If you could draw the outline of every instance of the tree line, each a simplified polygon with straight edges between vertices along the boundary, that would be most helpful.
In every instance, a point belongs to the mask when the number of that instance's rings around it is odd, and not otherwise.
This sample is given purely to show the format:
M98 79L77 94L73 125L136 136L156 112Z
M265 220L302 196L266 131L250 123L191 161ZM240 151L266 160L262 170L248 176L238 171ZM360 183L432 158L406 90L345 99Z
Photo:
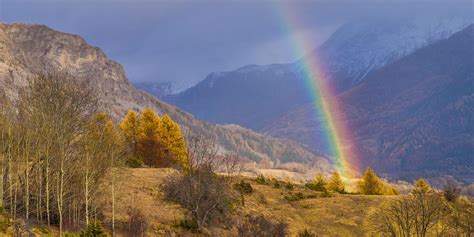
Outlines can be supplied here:
M361 180L357 184L357 192L355 193L366 195L395 195L400 194L398 190L380 179L373 170L369 166L366 170ZM346 186L338 172L334 171L328 179L322 174L317 174L313 180L305 184L305 187L314 191L327 192L329 191L343 194L348 193Z

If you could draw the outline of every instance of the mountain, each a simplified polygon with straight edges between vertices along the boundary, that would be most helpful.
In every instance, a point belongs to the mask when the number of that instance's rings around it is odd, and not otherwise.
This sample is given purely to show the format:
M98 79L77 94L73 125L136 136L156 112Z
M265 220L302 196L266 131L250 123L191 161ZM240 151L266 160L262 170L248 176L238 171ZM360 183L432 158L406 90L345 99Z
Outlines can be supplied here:
M211 122L224 124L229 123L238 124L256 130L271 122L273 118L281 116L296 106L310 101L304 95L306 90L303 82L296 80L296 75L292 68L285 64L275 64L266 66L249 65L234 71L217 73L212 73L203 81L191 88L177 95L170 97L165 97L164 99L184 110L189 112L198 117Z
M195 118L191 115L163 102L148 94L136 88L128 82L123 67L119 64L109 59L99 48L88 45L80 36L59 32L42 25L8 24L0 23L0 88L0 105L7 100L14 101L20 89L25 87L29 81L34 79L34 75L40 72L48 70L57 70L66 71L80 79L89 81L96 90L104 109L110 113L116 121L121 119L129 109L141 110L145 107L152 107L159 115L167 114L180 124L184 130L197 134L201 134L208 138L217 142L222 150L235 151L243 157L255 162L275 165L292 161L314 165L322 170L330 170L330 165L326 159L311 152L300 144L284 139L277 139L267 136L236 126L227 126L213 125Z
M474 25L470 26L448 38L424 47L407 56L368 75L361 83L333 99L338 99L346 113L346 123L351 130L365 165L371 165L386 173L409 177L416 176L452 175L471 182L474 178L472 172L474 165ZM320 142L321 130L318 126L322 123L313 116L316 108L309 103L287 114L266 128L268 134L289 138L308 144L316 144Z
M313 52L306 57L316 57L323 63L325 71L333 80L332 84L340 90L349 89L365 78L370 72L375 71L413 52L418 49L442 39L446 39L454 33L460 31L472 22L472 19L457 17L417 17L413 18L400 18L372 19L359 21L346 24L339 28L326 42Z
M251 65L229 72L212 73L201 82L187 90L176 95L162 98L166 101L200 118L210 122L223 124L230 123L238 124L256 131L261 131L276 119L301 106L310 102L309 91L305 83L303 67L304 58L296 62L287 64L278 64L261 66ZM439 18L431 19L419 18L421 19L375 20L363 20L346 24L339 29L321 46L309 53L306 57L316 57L321 63L321 68L332 81L333 86L341 92L354 86L358 83L368 74L422 47L441 39L445 38L467 26L469 21L461 18Z
M138 83L133 83L136 88L146 91L159 99L173 94L173 84L170 82L136 82Z

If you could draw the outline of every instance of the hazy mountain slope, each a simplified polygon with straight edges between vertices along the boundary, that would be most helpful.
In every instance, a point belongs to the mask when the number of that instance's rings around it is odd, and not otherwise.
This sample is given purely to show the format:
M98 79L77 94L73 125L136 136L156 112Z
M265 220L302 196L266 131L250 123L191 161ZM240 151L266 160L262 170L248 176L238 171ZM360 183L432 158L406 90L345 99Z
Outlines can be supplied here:
M418 49L442 39L446 39L454 33L461 30L472 23L472 19L457 17L412 17L414 18L386 19L373 19L349 23L344 25L339 29L320 47L308 56L317 56L325 64L324 68L334 81L333 83L342 90L350 88L365 78L366 75L411 53Z
M136 88L146 91L159 99L173 94L173 84L169 82L140 82L136 83L133 83Z
M111 60L98 48L90 46L81 37L56 31L41 25L7 24L0 23L0 88L0 103L6 99L15 99L19 90L27 84L37 72L48 70L66 70L75 76L84 80L88 80L92 86L96 88L104 109L109 111L116 119L122 118L128 109L140 110L147 106L151 107L160 114L169 114L185 128L214 140L220 144L222 149L235 151L247 158L254 161L269 161L276 162L295 161L307 163L315 163L326 171L329 167L327 160L314 154L295 142L264 136L248 130L237 127L228 128L223 126L215 126L197 119L191 115L158 100L152 96L133 87L128 81L121 65Z
M446 40L442 40L419 50L412 54L370 75L359 85L345 92L340 96L349 125L353 132L366 164L376 165L379 169L392 174L442 174L450 174L470 180L474 179L472 172L474 164L474 26L472 25L462 31L455 34ZM266 128L270 134L294 139L309 144L318 144L321 135L318 126L320 122L313 117L315 107L309 104L299 108Z
M281 116L291 109L298 105L303 104L310 101L305 97L306 90L303 82L296 79L296 75L287 64L276 64L275 65L261 66L252 65L246 66L235 71L216 73L210 74L205 80L193 87L171 98L163 98L174 104L186 111L190 112L194 115L207 121L218 123L232 123L241 125L252 129L257 130L269 122L271 122L273 118Z
M234 123L259 131L275 120L290 111L309 102L310 98L308 94L310 90L304 82L305 76L301 60L294 63L262 66L250 65L231 72L212 73L200 83L193 87L172 97L167 97L163 99L204 120L221 124ZM306 57L317 57L321 63L320 67L340 91L351 88L370 72L378 69L420 48L438 40L445 38L467 26L468 20L457 18L407 19L376 21L372 19L346 24L338 30L320 47Z

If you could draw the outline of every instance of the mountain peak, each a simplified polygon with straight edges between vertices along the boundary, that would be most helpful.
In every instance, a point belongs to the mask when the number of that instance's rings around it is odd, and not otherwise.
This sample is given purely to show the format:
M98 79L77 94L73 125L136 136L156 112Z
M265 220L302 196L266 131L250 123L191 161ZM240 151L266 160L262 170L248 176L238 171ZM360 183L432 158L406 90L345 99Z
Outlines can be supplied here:
M446 39L454 33L461 30L472 23L472 19L457 17L441 17L437 18L423 17L409 19L390 19L382 21L364 20L348 23L339 28L322 46L309 55L320 58L326 69L333 77L337 86L344 89L349 88L361 81L366 75L411 53L420 48L442 39Z

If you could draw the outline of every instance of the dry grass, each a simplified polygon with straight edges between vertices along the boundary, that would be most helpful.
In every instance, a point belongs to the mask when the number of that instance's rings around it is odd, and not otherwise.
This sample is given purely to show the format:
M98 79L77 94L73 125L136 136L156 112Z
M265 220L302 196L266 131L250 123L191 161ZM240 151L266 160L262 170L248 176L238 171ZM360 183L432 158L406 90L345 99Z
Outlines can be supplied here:
M244 177L246 181L251 183L254 188L254 193L245 196L245 206L242 211L249 214L262 214L272 219L285 221L289 224L290 236L294 236L299 231L306 228L311 230L321 236L364 236L363 221L370 208L378 206L384 201L393 199L393 197L381 196L341 195L335 194L331 197L320 197L321 193L305 189L302 185L295 185L294 189L290 191L284 187L275 188L271 185L259 185L252 178ZM119 171L120 183L120 188L117 200L117 222L123 226L127 219L126 211L128 207L139 208L149 220L151 227L151 236L157 236L165 230L178 230L173 226L178 221L184 218L186 212L178 205L163 200L163 195L160 190L160 185L166 177L175 171L168 169L159 169L143 168L141 169L124 169ZM298 201L288 201L283 198L290 192L301 192L309 198ZM106 217L110 218L110 206L106 206Z
M165 201L160 190L160 186L166 177L175 172L173 169L163 169L141 168L133 169L127 168L118 170L118 185L116 204L116 225L122 229L126 228L128 219L127 211L130 207L139 209L145 216L148 220L151 228L151 232L156 234L163 233L164 230L168 230L180 220L184 218L185 212L179 205ZM111 220L111 203L106 203L105 210L106 219Z
M393 199L393 197L385 196L379 196L347 195L334 194L330 197L320 197L320 193L305 189L304 187L298 185L291 191L292 193L301 192L310 197L302 200L290 202L284 199L284 195L287 195L290 191L285 189L284 187L277 189L269 185L260 185L253 181L251 183L255 190L246 200L245 211L249 213L261 214L279 220L283 220L289 224L290 236L292 236L304 229L309 229L321 236L363 236L364 232L363 223L369 209L377 206L384 201Z

